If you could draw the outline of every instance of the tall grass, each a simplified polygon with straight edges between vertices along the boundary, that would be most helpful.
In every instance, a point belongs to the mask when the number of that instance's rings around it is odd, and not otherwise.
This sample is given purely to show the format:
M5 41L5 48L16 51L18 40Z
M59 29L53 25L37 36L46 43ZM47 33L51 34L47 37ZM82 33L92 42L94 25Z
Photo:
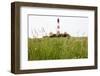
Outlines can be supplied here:
M28 60L45 60L60 59L74 59L83 58L87 58L88 56L88 50L87 37L74 37L68 38L60 37L58 38L40 38L42 39L36 38L32 39L28 39Z

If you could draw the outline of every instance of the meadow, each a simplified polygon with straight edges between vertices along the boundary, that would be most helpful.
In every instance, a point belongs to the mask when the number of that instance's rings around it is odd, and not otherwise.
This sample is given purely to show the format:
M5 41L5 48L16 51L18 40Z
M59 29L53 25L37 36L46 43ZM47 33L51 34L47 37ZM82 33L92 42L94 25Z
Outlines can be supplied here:
M36 38L30 39L29 37L28 42L28 60L47 60L62 59L74 59L87 58L88 56L88 42L87 37L69 37L71 38L63 37L56 37L52 38L49 37L45 38Z

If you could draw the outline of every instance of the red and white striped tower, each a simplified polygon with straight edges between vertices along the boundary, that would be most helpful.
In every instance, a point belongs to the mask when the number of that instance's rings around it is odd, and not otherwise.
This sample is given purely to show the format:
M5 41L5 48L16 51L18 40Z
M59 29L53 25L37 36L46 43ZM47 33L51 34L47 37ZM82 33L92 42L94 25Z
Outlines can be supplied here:
M60 34L60 21L58 17L57 22L57 34Z

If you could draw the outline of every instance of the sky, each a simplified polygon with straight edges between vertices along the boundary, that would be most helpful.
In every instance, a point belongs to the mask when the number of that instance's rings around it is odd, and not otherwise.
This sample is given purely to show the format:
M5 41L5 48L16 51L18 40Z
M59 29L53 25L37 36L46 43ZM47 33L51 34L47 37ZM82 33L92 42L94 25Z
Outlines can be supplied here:
M49 35L50 32L56 33L57 31L57 25L58 25L57 20L59 17L59 23L60 29L59 29L61 33L67 32L69 34L74 37L79 37L88 36L88 17L80 16L64 16L50 15L35 15L33 14L32 16L32 14L28 16L28 37L30 38L37 37L35 38L40 38L46 35Z

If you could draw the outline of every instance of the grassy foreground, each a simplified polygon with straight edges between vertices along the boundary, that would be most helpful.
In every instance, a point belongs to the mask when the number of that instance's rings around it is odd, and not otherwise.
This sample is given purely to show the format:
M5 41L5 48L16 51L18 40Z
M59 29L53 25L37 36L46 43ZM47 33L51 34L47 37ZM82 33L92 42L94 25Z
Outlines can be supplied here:
M45 38L37 39L39 38L33 39L28 39L28 60L45 60L60 59L72 59L87 58L88 56L88 50L87 37L73 37L69 38L69 39L65 37L66 38L62 37L58 37L60 38Z

